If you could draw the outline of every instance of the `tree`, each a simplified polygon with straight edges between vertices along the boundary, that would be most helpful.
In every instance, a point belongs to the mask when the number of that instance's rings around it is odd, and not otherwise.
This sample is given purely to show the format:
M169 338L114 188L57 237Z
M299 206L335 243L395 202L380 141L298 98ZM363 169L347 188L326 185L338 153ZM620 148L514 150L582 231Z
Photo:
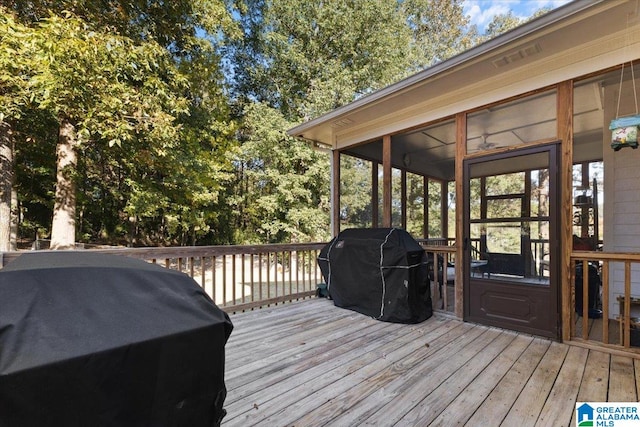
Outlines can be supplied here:
M326 240L329 235L328 215L324 214L328 209L327 178L328 161L327 157L311 150L305 143L287 135L285 130L293 125L284 120L279 112L263 103L248 104L245 113L244 141L237 159L238 186L235 194L231 201L237 207L238 215L236 240L247 242L268 242L273 243L285 241L296 242Z
M16 184L13 191L17 194L17 203L13 205L13 209L17 211L21 235L31 238L45 239L50 234L55 186L56 162L55 156L58 124L56 119L45 111L29 107L15 124L15 168Z
M463 13L463 0L405 0L400 3L406 20L406 24L412 32L412 61L410 71L415 72L449 58L473 46L477 41L477 29L468 27L470 18Z
M0 51L0 146L1 152L0 219L6 217L15 166L24 231L47 233L46 219L55 211L54 245L69 246L75 239L136 244L183 244L201 242L219 243L325 239L328 232L329 158L283 133L292 125L320 115L467 48L481 39L463 14L461 0L364 0L309 2L281 0L247 0L233 3L220 0L105 0L36 0L28 2L3 1ZM361 184L369 175L360 161L344 162L344 174L343 199L354 222L369 221L368 194L362 194ZM497 17L490 31L502 31L511 24ZM52 192L57 172L52 160L59 147L57 195ZM6 230L0 224L0 240L6 240ZM238 8L232 16L226 9L232 5Z
M487 40L495 37L529 21L547 13L552 9L550 8L543 8L536 10L532 16L527 18L521 18L514 15L512 10L505 14L499 14L494 16L488 25L482 38L479 39L482 41Z
M13 11L21 22L28 24L40 22L53 14L61 15L65 12L69 12L94 29L111 32L138 42L154 40L161 46L169 50L174 57L187 58L192 55L200 37L198 32L218 37L223 34L227 36L237 35L234 23L223 1L217 0L159 0L151 2L140 0L107 0L103 1L87 0L38 0L24 1L0 0L0 4Z
M71 197L56 196L55 223L64 225L65 242L53 245L69 246L73 240L72 222L80 218L78 231L85 237L115 239L125 231L162 229L152 241L162 243L174 236L205 234L216 217L217 194L230 176L231 162L226 153L233 145L230 135L234 128L229 118L216 44L234 31L234 25L222 2L214 0L183 0L150 4L134 1L85 2L64 0L60 2L38 1L26 3L7 3L31 29L36 40L28 51L39 74L30 80L29 99L54 120L44 119L65 132L59 133L59 153L72 164L60 170L58 188ZM33 161L38 156L29 154L36 144L24 144L17 152ZM149 172L141 170L142 165L156 167L151 184ZM81 209L73 213L73 199L78 195ZM25 173L36 173L38 166L20 167ZM73 11L61 18L54 14L64 10ZM82 153L74 167L73 154ZM59 214L66 212L68 217L60 222ZM26 127L19 133L28 134ZM60 39L54 46L50 41Z
M16 31L15 24L9 17L4 15L0 19L0 62L2 73L1 79L2 83L1 91L2 101L0 105L2 109L2 116L0 120L0 251L10 251L11 198L11 191L14 179L14 146L12 126L6 121L12 112L15 101L15 96L19 98L21 90L20 79L15 76L21 72L14 68L14 59L17 52L11 35Z
M424 204L426 203L424 195L424 181L423 177L412 173L407 173L407 225L406 230L416 238L424 237L425 233L424 226Z
M328 155L314 152L309 145L287 137L283 132L296 123L322 114L392 82L405 75L409 63L410 33L405 24L397 2L357 0L347 2L336 0L320 2L249 0L245 10L238 11L245 37L233 45L228 55L235 81L233 93L242 123L240 131L241 154L237 161L238 190L232 200L239 213L238 224L243 233L238 239L250 241L261 236L265 241L310 240L329 237L329 184Z
M371 192L376 190L371 188L372 184L371 175L372 162L367 161L346 155L342 155L340 162L341 193L340 198L341 206L340 210L341 228L359 228L372 226L372 204ZM377 163L373 164L377 167Z
M12 206L12 192L15 179L14 167L15 163L15 130L16 122L21 119L25 108L29 103L28 82L32 69L28 61L28 51L23 41L30 36L28 29L16 22L13 16L0 7L0 252L15 249L16 242L11 239L11 234L12 225L15 221L15 212L16 206Z
M11 208L12 210L11 196L14 180L14 144L11 125L3 119L0 123L0 219L0 252L7 251L13 249L11 243L11 229L12 219Z
M406 74L410 44L410 34L405 24L397 2L389 0L372 2L367 0L310 2L279 0L248 0L246 11L239 16L246 36L232 51L236 84L235 91L236 96L265 102L280 111L288 119L293 121L317 116L396 80Z
M491 21L487 26L485 33L485 37L489 39L497 36L522 24L524 21L517 17L510 11L506 14L495 15Z
M172 94L184 82L164 48L153 42L135 44L129 39L113 34L87 30L83 22L69 14L64 19L54 16L45 20L35 29L32 43L35 74L30 81L32 98L38 107L57 119L59 128L57 150L57 178L52 229L52 248L70 248L75 242L76 173L78 149L94 144L106 144L111 147L124 145L144 134L151 141L162 146L175 137L174 114L187 110L185 100Z

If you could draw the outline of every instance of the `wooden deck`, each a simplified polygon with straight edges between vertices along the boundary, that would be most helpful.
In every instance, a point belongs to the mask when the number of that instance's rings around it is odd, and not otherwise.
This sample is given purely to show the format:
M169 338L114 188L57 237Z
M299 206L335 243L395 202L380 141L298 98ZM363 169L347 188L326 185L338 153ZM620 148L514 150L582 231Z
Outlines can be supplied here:
M466 323L437 314L421 324L411 325L384 323L354 312L334 307L333 302L323 299L313 299L230 316L235 327L226 348L227 367L225 375L228 392L225 407L228 413L223 422L223 426L354 426L358 425L441 426L463 425L476 426L562 426L575 425L573 418L575 401L637 401L640 384L640 360L564 344L509 331Z

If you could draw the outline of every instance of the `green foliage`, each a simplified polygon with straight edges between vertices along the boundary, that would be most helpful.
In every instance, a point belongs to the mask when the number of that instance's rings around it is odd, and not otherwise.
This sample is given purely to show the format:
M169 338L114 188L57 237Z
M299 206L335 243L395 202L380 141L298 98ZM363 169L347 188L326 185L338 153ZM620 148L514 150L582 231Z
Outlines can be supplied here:
M424 193L424 182L423 177L408 172L407 177L407 225L406 230L413 236L417 238L422 238L424 235L424 211L423 207L425 202Z
M514 15L512 11L504 14L495 15L490 23L488 24L484 34L478 38L477 43L488 40L513 29L520 25L521 25L530 20L534 19L547 13L552 9L549 8L541 8L534 12L532 16L528 18L520 18Z
M325 1L320 3L283 0L247 0L245 8L239 11L240 21L246 37L234 44L230 57L234 67L234 92L242 112L242 153L238 163L240 188L242 192L235 195L240 216L238 226L245 231L242 238L246 240L281 241L285 239L296 241L326 239L329 234L329 172L327 155L313 152L307 144L288 138L283 132L300 121L322 114L392 82L405 75L409 66L411 33L406 25L398 3L390 0ZM345 165L343 197L349 207L343 220L357 223L370 222L370 192L363 187L365 181L358 178L364 171Z
M446 59L469 48L477 42L478 35L475 28L468 28L469 18L463 14L463 0L403 0L401 4L402 10L406 17L406 22L412 33L412 71L416 71Z
M272 241L291 235L289 218L278 209L289 206L279 191L291 192L300 178L284 142L287 137L281 132L291 125L320 115L399 79L407 74L445 59L468 48L482 40L463 12L462 0L407 0L400 2L389 0L365 0L309 2L282 0L247 0L238 9L239 22L245 34L244 38L234 43L228 57L232 65L234 91L241 119L242 154L238 163L239 190L252 196L240 196L238 228L243 229L242 239L254 240L252 230ZM372 221L370 163L344 156L341 162L341 195L340 218L343 227L371 226ZM420 202L419 185L412 180L408 189L410 196L408 229L421 236L424 226L423 210L416 207ZM441 228L440 187L437 183L437 191L430 191L428 235L439 236L444 232ZM398 175L394 180L394 224L399 225L400 200ZM328 213L310 205L310 217L325 217ZM329 170L324 170L324 179L316 181L328 187ZM315 194L328 194L328 189L315 188ZM278 163L274 157L279 150L284 155ZM312 237L312 233L305 233L300 236Z
M56 129L57 121L43 110L29 109L24 111L19 121L16 121L16 149L16 178L18 194L22 219L21 226L23 235L33 238L37 233L39 238L45 238L51 226L51 221L55 183L56 160L55 154L57 135L51 133L51 129Z
M12 77L12 91L4 91L16 107L5 109L5 116L13 111L18 137L19 186L24 225L32 231L49 227L37 213L52 207L55 148L58 120L70 120L76 127L81 155L75 177L78 186L79 222L77 234L84 239L120 242L125 236L130 243L160 244L192 242L210 232L216 224L219 191L232 176L232 167L228 154L234 145L230 135L234 130L221 86L221 75L216 54L210 43L194 37L187 43L185 36L181 42L194 50L180 59L150 37L127 38L106 27L91 25L67 11L63 16L52 14L30 26L16 24L12 14L2 13L4 41L11 40L22 53L11 69L9 59L2 57L2 74ZM29 177L38 179L42 186L24 185ZM17 29L22 33L20 38L13 37Z
M340 160L341 174L341 194L340 198L341 204L340 212L341 228L363 228L372 226L371 185L371 162L365 161L351 156L343 155Z
M517 17L510 11L506 14L496 15L488 25L485 34L488 38L492 38L501 34L509 30L514 28L522 23L521 19Z
M104 141L110 146L126 144L143 133L157 140L171 140L175 138L174 115L186 111L186 99L173 95L187 82L174 68L168 53L157 43L150 41L140 44L133 43L130 39L113 34L90 31L83 22L68 13L65 18L53 16L41 22L34 30L31 46L33 50L32 65L36 71L30 81L31 102L55 117L65 117L75 124L81 142Z
M323 241L329 237L328 211L329 207L328 189L328 156L314 151L306 144L287 135L285 131L293 125L285 119L280 112L262 103L253 103L246 106L245 115L244 140L239 154L235 160L238 172L236 192L230 200L237 209L238 217L236 226L244 232L239 238L246 242L283 242Z
M28 61L27 48L25 41L29 36L28 28L17 23L12 15L0 12L0 121L19 119L25 106L29 103L28 83L32 70Z
M71 121L77 130L79 151L83 152L87 160L83 162L84 176L98 175L100 184L117 184L118 194L114 194L113 190L93 191L79 198L91 204L105 199L92 200L94 194L118 196L121 200L145 200L153 204L155 209L162 209L162 203L158 204L143 193L144 184L122 186L122 179L112 179L114 170L120 176L137 177L135 172L139 165L135 160L140 148L144 147L164 166L172 164L170 154L177 152L180 128L175 122L177 114L187 113L187 99L178 95L187 84L186 79L180 75L168 53L155 42L134 43L131 39L117 35L89 30L81 20L68 14L63 18L54 15L44 20L34 28L32 43L35 74L30 80L31 101L53 117ZM138 213L127 212L127 206L115 205L130 216ZM171 189L170 185L161 185L162 192ZM80 182L80 188L90 188L86 183ZM83 180L83 176L76 174L76 180ZM99 159L99 163L90 162L92 158Z
M203 31L215 37L217 41L224 40L219 36L238 37L238 31L223 2L219 0L160 0L156 1L134 0L107 0L103 1L87 0L40 0L22 1L0 0L0 4L14 13L22 22L29 23L40 22L53 14L60 15L68 11L96 30L104 30L121 35L137 42L153 39L162 46L169 49L172 55L179 57L190 57L193 53L193 43L198 44L198 31Z
M356 97L395 81L407 71L410 42L410 33L404 22L397 2L390 0L367 0L308 2L297 0L247 0L246 11L241 14L241 23L247 35L236 47L234 58L238 94L265 102L278 109L291 121L314 117L351 101Z
M73 175L77 185L77 235L81 240L150 245L327 240L329 236L329 155L313 151L307 143L287 137L286 130L294 125L334 109L519 24L512 15L496 17L482 37L463 14L462 0L363 0L308 2L297 0L249 0L225 3L221 0L105 0L37 0L26 2L0 0L0 120L10 124L16 147L16 171L23 233L46 235L49 231L55 181L55 148L60 121L72 121L78 136L79 163ZM342 158L342 197L345 224L364 226L371 224L370 163L356 159ZM423 222L422 179L409 175L409 230L419 235ZM439 187L429 195L429 235L439 235ZM237 7L232 15L226 8Z

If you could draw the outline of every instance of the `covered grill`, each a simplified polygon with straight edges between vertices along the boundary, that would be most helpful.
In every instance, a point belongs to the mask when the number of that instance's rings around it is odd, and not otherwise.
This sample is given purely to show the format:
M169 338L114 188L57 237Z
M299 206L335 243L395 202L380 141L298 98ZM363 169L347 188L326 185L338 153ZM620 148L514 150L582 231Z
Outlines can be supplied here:
M219 425L224 414L223 405L226 394L224 379L225 345L233 327L229 319L191 278L184 274L131 258L74 252L50 252L46 253L26 253L0 271L0 426L67 426L145 425L208 426Z
M403 323L419 323L432 316L432 304L429 285L426 254L419 244L405 230L394 228L374 228L372 229L348 229L343 231L322 249L318 258L319 265L327 285L328 291L336 306L350 309L383 321Z

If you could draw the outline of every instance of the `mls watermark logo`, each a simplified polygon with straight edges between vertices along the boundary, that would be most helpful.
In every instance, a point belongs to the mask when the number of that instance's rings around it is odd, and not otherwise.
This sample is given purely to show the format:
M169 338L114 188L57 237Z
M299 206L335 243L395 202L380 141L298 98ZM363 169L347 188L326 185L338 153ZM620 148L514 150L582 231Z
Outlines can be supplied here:
M640 403L630 402L576 402L576 426L581 427L631 427L640 425Z

